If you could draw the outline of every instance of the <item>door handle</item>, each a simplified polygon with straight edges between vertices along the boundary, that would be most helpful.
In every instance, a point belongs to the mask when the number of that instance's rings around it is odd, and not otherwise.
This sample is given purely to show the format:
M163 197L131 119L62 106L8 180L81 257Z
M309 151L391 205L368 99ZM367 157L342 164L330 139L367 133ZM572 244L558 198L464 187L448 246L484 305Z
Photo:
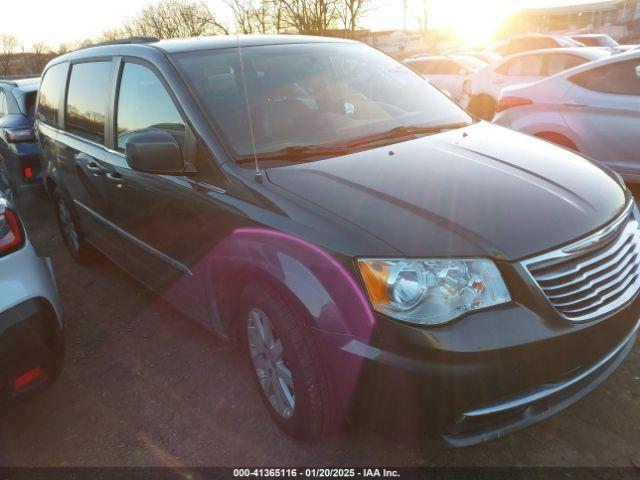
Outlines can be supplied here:
M564 102L563 105L567 107L574 108L583 108L588 106L586 104L571 102Z
M107 172L106 175L106 179L112 183L118 184L122 184L124 183L124 179L122 175L116 172Z
M88 172L94 175L99 175L104 173L105 169L94 162L87 163L84 167Z

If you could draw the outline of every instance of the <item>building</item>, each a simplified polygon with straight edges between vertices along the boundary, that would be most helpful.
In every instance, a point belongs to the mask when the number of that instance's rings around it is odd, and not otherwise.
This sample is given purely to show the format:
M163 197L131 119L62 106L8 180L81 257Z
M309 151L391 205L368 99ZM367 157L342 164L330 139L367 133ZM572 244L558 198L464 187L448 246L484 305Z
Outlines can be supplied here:
M503 30L506 35L517 33L537 32L542 33L583 33L605 33L617 39L640 33L640 0L607 0L597 2L537 9L525 9L517 11L509 18Z
M407 32L400 30L391 30L387 31L382 31L368 32L368 34L357 39L367 43L377 48L386 53L402 59L407 56L418 52L422 52L426 50L427 46L421 32Z

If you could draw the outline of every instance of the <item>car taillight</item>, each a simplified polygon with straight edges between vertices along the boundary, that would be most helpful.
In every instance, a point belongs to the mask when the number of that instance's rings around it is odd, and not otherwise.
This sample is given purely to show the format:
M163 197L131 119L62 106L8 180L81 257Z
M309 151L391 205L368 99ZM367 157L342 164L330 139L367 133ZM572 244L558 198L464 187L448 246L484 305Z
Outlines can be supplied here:
M20 390L32 384L37 380L41 379L45 376L45 372L40 367L36 367L32 369L15 378L13 382L13 390L16 391Z
M24 170L24 175L25 179L29 180L33 178L33 169L30 167L25 167Z
M16 213L9 209L5 208L6 209L0 209L0 257L18 248L23 244L24 240L21 227L20 222Z
M35 141L34 129L31 127L22 127L18 128L5 128L6 140L10 143L30 142Z
M495 113L501 112L510 108L527 105L533 104L533 101L529 99L521 97L509 96L499 98L495 108Z

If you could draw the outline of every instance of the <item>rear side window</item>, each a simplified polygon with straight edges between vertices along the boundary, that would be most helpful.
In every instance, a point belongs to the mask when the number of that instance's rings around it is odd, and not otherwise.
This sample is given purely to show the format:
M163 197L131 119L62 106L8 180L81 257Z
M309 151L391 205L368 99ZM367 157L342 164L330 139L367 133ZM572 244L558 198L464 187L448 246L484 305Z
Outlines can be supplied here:
M516 53L542 49L553 48L558 47L558 42L550 37L524 37L512 39L509 42L508 53Z
M66 128L69 132L99 143L104 143L105 123L107 100L109 94L112 65L109 61L76 64L72 66L67 94L66 117Z
M118 149L124 151L127 138L132 133L147 130L164 130L172 134L183 150L185 135L185 125L169 94L160 80L151 70L144 66L134 63L125 63L120 83L116 122L117 126L117 141Z
M409 63L410 67L419 73L425 75L431 74L435 74L438 66L439 62L431 60L424 60L422 61L413 62Z
M33 118L36 98L37 92L33 91L35 92L29 92L25 94L24 101L24 105L26 112L26 113L29 118Z
M565 54L550 54L547 59L548 63L547 69L547 73L549 76L554 75L563 71L580 65L586 62L587 60L575 55Z
M437 73L443 75L454 75L459 73L462 67L455 62L448 60L442 60L439 64Z
M67 64L58 64L47 70L41 83L40 88L39 98L36 115L37 120L48 125L57 126L58 122L59 101L66 75L67 68Z
M498 73L510 76L543 76L544 59L543 55L527 55L529 56L519 57L514 59L504 64L497 69Z
M574 76L570 77L570 81L585 88L596 91L615 94L640 95L640 59L628 61L607 65L582 72Z

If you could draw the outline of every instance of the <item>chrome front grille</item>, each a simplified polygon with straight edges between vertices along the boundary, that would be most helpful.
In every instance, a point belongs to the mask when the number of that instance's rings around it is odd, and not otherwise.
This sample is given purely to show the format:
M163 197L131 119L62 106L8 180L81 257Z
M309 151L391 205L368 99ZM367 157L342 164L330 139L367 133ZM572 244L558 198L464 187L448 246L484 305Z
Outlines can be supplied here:
M587 238L558 250L524 261L524 265L553 307L567 319L575 322L586 321L617 311L633 299L640 289L640 230L634 207L632 214L630 205L622 215L606 227Z

